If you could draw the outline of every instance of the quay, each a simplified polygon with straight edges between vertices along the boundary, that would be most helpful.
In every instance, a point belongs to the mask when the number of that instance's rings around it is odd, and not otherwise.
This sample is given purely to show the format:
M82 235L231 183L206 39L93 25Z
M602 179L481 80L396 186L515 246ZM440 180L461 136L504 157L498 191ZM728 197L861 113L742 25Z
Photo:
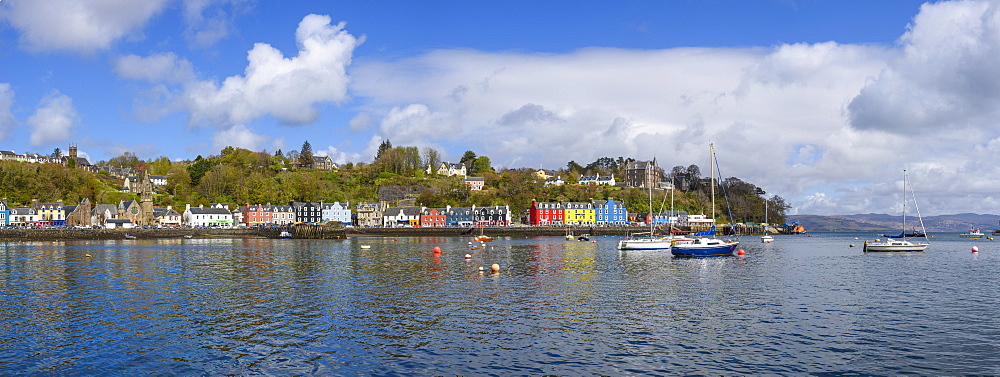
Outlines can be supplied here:
M201 228L114 229L0 229L0 242L21 241L70 240L117 240L131 238L139 239L200 238L278 238L283 231L288 231L293 239L344 239L352 237L471 237L481 233L493 237L516 237L580 235L587 234L594 236L626 236L632 233L648 231L646 227L555 226L549 227L518 226L504 227L458 227L414 228L405 227L395 228L348 228L333 226L295 224L281 227L242 228L221 229ZM764 229L758 226L736 226L736 233L743 235L763 234ZM707 228L678 227L674 230L697 232L707 230ZM717 233L721 235L729 233L727 224ZM658 233L666 233L666 229L657 229Z

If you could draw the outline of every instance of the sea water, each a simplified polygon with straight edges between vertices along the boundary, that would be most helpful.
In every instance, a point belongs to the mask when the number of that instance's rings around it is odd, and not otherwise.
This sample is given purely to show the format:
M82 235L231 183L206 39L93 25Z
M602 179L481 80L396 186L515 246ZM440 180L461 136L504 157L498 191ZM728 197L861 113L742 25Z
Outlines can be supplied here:
M758 237L741 237L745 257L675 258L663 251L616 251L617 237L593 237L594 242L567 241L562 237L502 238L483 244L464 238L363 238L340 240L193 239L0 243L3 300L0 304L0 374L167 375L279 374L338 375L515 375L814 374L945 375L1000 374L1000 241L959 239L956 234L935 234L926 253L862 253L861 242L872 234L832 233L775 237L774 243L762 244Z

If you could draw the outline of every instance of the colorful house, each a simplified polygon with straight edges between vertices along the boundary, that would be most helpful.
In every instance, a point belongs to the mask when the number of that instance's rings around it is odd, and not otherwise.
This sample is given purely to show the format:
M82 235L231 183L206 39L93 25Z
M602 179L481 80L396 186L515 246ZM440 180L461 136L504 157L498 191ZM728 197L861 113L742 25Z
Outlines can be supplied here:
M10 210L7 205L6 201L0 201L0 226L6 226L10 225Z
M508 206L500 206L478 207L472 206L473 220L473 225L479 227L505 227L510 225L511 221L510 211Z
M550 202L538 202L533 200L530 208L529 209L529 224L535 226L541 226L564 225L564 208L562 203Z
M65 226L65 214L61 200L55 203L40 203L36 200L32 200L32 207L37 215L37 226Z
M582 202L567 202L563 204L564 212L563 220L565 225L595 225L595 211L592 203Z
M322 213L322 203L302 202L290 202L290 205L293 209L295 213L296 222L313 223L319 223L323 222Z
M272 212L270 208L261 204L249 205L251 204L245 204L242 208L242 219L241 223L247 227L251 227L267 225L272 223Z
M628 226L627 210L623 203L608 197L608 200L601 200L593 202L595 213L595 221L598 225L613 226Z
M332 203L322 203L322 218L323 222L328 222L340 223L344 225L350 225L352 221L351 219L352 215L349 202L346 202L342 204L338 202Z
M474 223L474 219L473 208L459 207L449 207L446 212L446 222L447 226L460 227L471 227Z
M450 208L450 206L445 208L425 208L422 212L420 218L420 227L443 227L447 225L447 212Z
M485 185L485 181L483 177L468 177L464 179L464 183L468 186L471 191L481 191Z

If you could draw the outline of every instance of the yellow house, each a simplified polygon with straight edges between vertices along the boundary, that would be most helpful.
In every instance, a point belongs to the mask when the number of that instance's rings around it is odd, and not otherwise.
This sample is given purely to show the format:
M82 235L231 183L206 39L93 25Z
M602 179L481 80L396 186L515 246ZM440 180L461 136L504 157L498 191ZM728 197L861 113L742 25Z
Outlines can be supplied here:
M596 222L596 212L592 203L582 202L568 202L564 204L564 224L569 225L594 225Z
M49 226L47 225L60 226L65 225L65 214L63 209L63 205L61 200L56 203L40 203L36 200L32 200L32 208L36 211L38 218L39 226Z

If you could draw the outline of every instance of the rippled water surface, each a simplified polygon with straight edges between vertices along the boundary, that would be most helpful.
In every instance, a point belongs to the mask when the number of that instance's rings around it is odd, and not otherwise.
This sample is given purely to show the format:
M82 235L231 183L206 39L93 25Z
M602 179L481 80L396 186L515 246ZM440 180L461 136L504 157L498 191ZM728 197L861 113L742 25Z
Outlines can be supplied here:
M744 237L745 257L679 259L656 251L620 252L614 248L618 238L598 236L596 243L564 241L561 237L502 238L472 250L466 238L380 238L340 240L137 240L76 242L0 243L3 300L0 304L0 374L136 374L509 375L815 374L828 373L896 375L1000 374L1000 241L962 241L952 234L937 234L926 253L863 254L853 234L824 234L810 236L778 236L773 244L759 244L756 237ZM496 275L488 270L493 262L502 268Z

